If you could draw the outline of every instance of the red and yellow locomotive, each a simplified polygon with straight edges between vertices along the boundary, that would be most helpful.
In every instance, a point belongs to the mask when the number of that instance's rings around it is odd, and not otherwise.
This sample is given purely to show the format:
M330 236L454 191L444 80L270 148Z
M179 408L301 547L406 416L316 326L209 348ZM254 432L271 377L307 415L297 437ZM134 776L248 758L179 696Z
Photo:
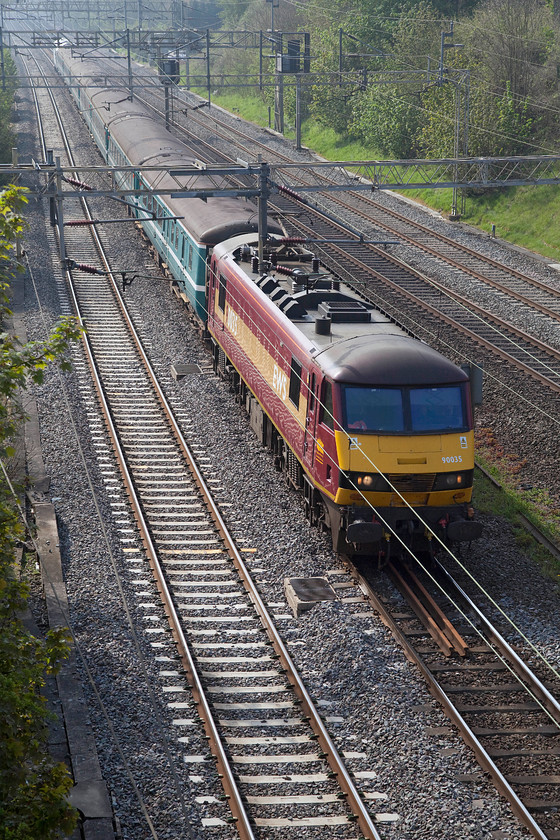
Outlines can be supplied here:
M434 547L434 533L443 541L470 541L480 535L480 523L474 522L471 504L474 462L472 413L468 375L440 354L407 334L328 273L292 239L271 238L263 265L256 256L256 243L243 234L213 247L208 284L208 327L213 344L216 369L230 370L261 442L270 448L294 485L303 488L309 518L331 529L335 550L348 554L379 554L385 557L395 548Z

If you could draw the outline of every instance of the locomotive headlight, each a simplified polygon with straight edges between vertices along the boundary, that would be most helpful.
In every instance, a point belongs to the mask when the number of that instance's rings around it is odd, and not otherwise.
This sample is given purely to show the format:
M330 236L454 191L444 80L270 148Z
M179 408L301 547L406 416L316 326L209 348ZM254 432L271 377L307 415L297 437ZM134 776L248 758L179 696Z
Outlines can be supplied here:
M472 483L472 471L466 471L468 472L452 473L447 473L439 474L436 478L433 489L441 491L442 490L459 489L469 487Z
M366 487L370 487L373 485L374 479L372 475L364 475L363 478L363 486Z

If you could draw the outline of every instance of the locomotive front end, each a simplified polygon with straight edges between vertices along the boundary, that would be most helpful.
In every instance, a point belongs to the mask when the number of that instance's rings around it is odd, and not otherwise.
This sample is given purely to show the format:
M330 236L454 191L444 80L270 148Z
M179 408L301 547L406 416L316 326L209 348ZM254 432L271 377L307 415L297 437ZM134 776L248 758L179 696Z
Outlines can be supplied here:
M439 542L471 541L480 535L480 524L473 521L472 496L474 465L474 435L469 383L466 374L431 348L408 337L394 335L355 343L352 353L347 346L344 360L339 359L333 386L333 405L338 416L335 424L336 454L339 471L338 489L332 501L340 508L341 530L347 542L366 552L377 541L381 551L424 548L437 549Z

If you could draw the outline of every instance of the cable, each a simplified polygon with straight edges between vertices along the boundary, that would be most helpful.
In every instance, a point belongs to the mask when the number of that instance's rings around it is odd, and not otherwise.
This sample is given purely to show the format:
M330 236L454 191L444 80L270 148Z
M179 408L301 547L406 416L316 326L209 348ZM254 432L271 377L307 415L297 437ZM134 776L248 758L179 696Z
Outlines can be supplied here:
M474 583L502 614L515 630L521 635L534 651L537 656L542 659L552 671L552 667L538 650L515 624L475 579L469 574ZM463 568L464 567L459 560L441 540L435 535L434 535L445 551ZM263 382L267 382L252 361L248 360L251 367L256 376L259 376ZM378 511L366 500L359 488L356 488L356 490L375 514L378 515ZM343 432L350 440L350 436L333 417L333 422L336 422L339 431ZM393 491L397 493L412 512L416 513L397 490L393 487ZM367 460L372 466L376 472L381 472L369 457L366 456ZM408 547L395 533L395 536L408 551ZM419 517L418 517L426 529L431 530L427 524ZM253 319L249 316L247 320L251 323ZM319 398L318 403L325 409ZM301 428L302 426L301 421L297 420ZM386 524L389 531L393 530ZM301 389L301 377L300 379L300 391ZM383 521L383 517L379 518Z
M438 536L432 531L433 536L447 553L468 575L482 593L503 616L516 632L521 636L534 652L555 675L560 676L560 674L509 616L505 612L485 589L478 582L446 544L441 541ZM361 489L354 484L347 473L345 473L347 479L354 489L362 498L365 504L374 512L376 516L408 552L412 553L407 545L387 522L379 511L366 498ZM408 508L415 514L426 530L431 531L431 527L416 512L398 490L386 479L393 492L397 494ZM259 377L264 384L268 384L267 381L251 359L247 357L247 361L254 374ZM351 437L330 412L329 413L338 431L344 433L350 441ZM381 474L380 470L370 457L362 451L362 455L377 473ZM254 328L254 335L261 332L251 317L246 318ZM329 411L317 395L317 401L324 411ZM305 426L296 416L295 419L300 424L300 429L304 430ZM309 429L306 430L309 435L317 444L317 437L309 433ZM338 469L338 464L331 460L332 465ZM421 562L417 556L412 554L421 566ZM300 384L307 386L300 377ZM240 303L235 298L233 303ZM242 310L243 314L247 315L246 310ZM241 301L241 306L244 306L244 301ZM268 339L261 333L264 339Z

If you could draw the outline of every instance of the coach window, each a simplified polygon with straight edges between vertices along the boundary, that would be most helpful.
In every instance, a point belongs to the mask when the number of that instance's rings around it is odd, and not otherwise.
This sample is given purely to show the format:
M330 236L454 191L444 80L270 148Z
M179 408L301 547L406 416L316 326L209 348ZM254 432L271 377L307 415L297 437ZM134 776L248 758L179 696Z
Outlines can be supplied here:
M218 304L218 308L222 311L224 311L226 298L226 278L220 274L219 277L219 285Z
M332 430L334 430L333 408L332 389L332 385L330 381L325 381L323 387L323 396L321 408L321 423Z
M292 357L290 378L289 391L289 397L290 399L297 409L299 405L301 382L302 366L296 359Z
M189 243L188 256L188 268L192 270L193 252L193 247L191 243Z

